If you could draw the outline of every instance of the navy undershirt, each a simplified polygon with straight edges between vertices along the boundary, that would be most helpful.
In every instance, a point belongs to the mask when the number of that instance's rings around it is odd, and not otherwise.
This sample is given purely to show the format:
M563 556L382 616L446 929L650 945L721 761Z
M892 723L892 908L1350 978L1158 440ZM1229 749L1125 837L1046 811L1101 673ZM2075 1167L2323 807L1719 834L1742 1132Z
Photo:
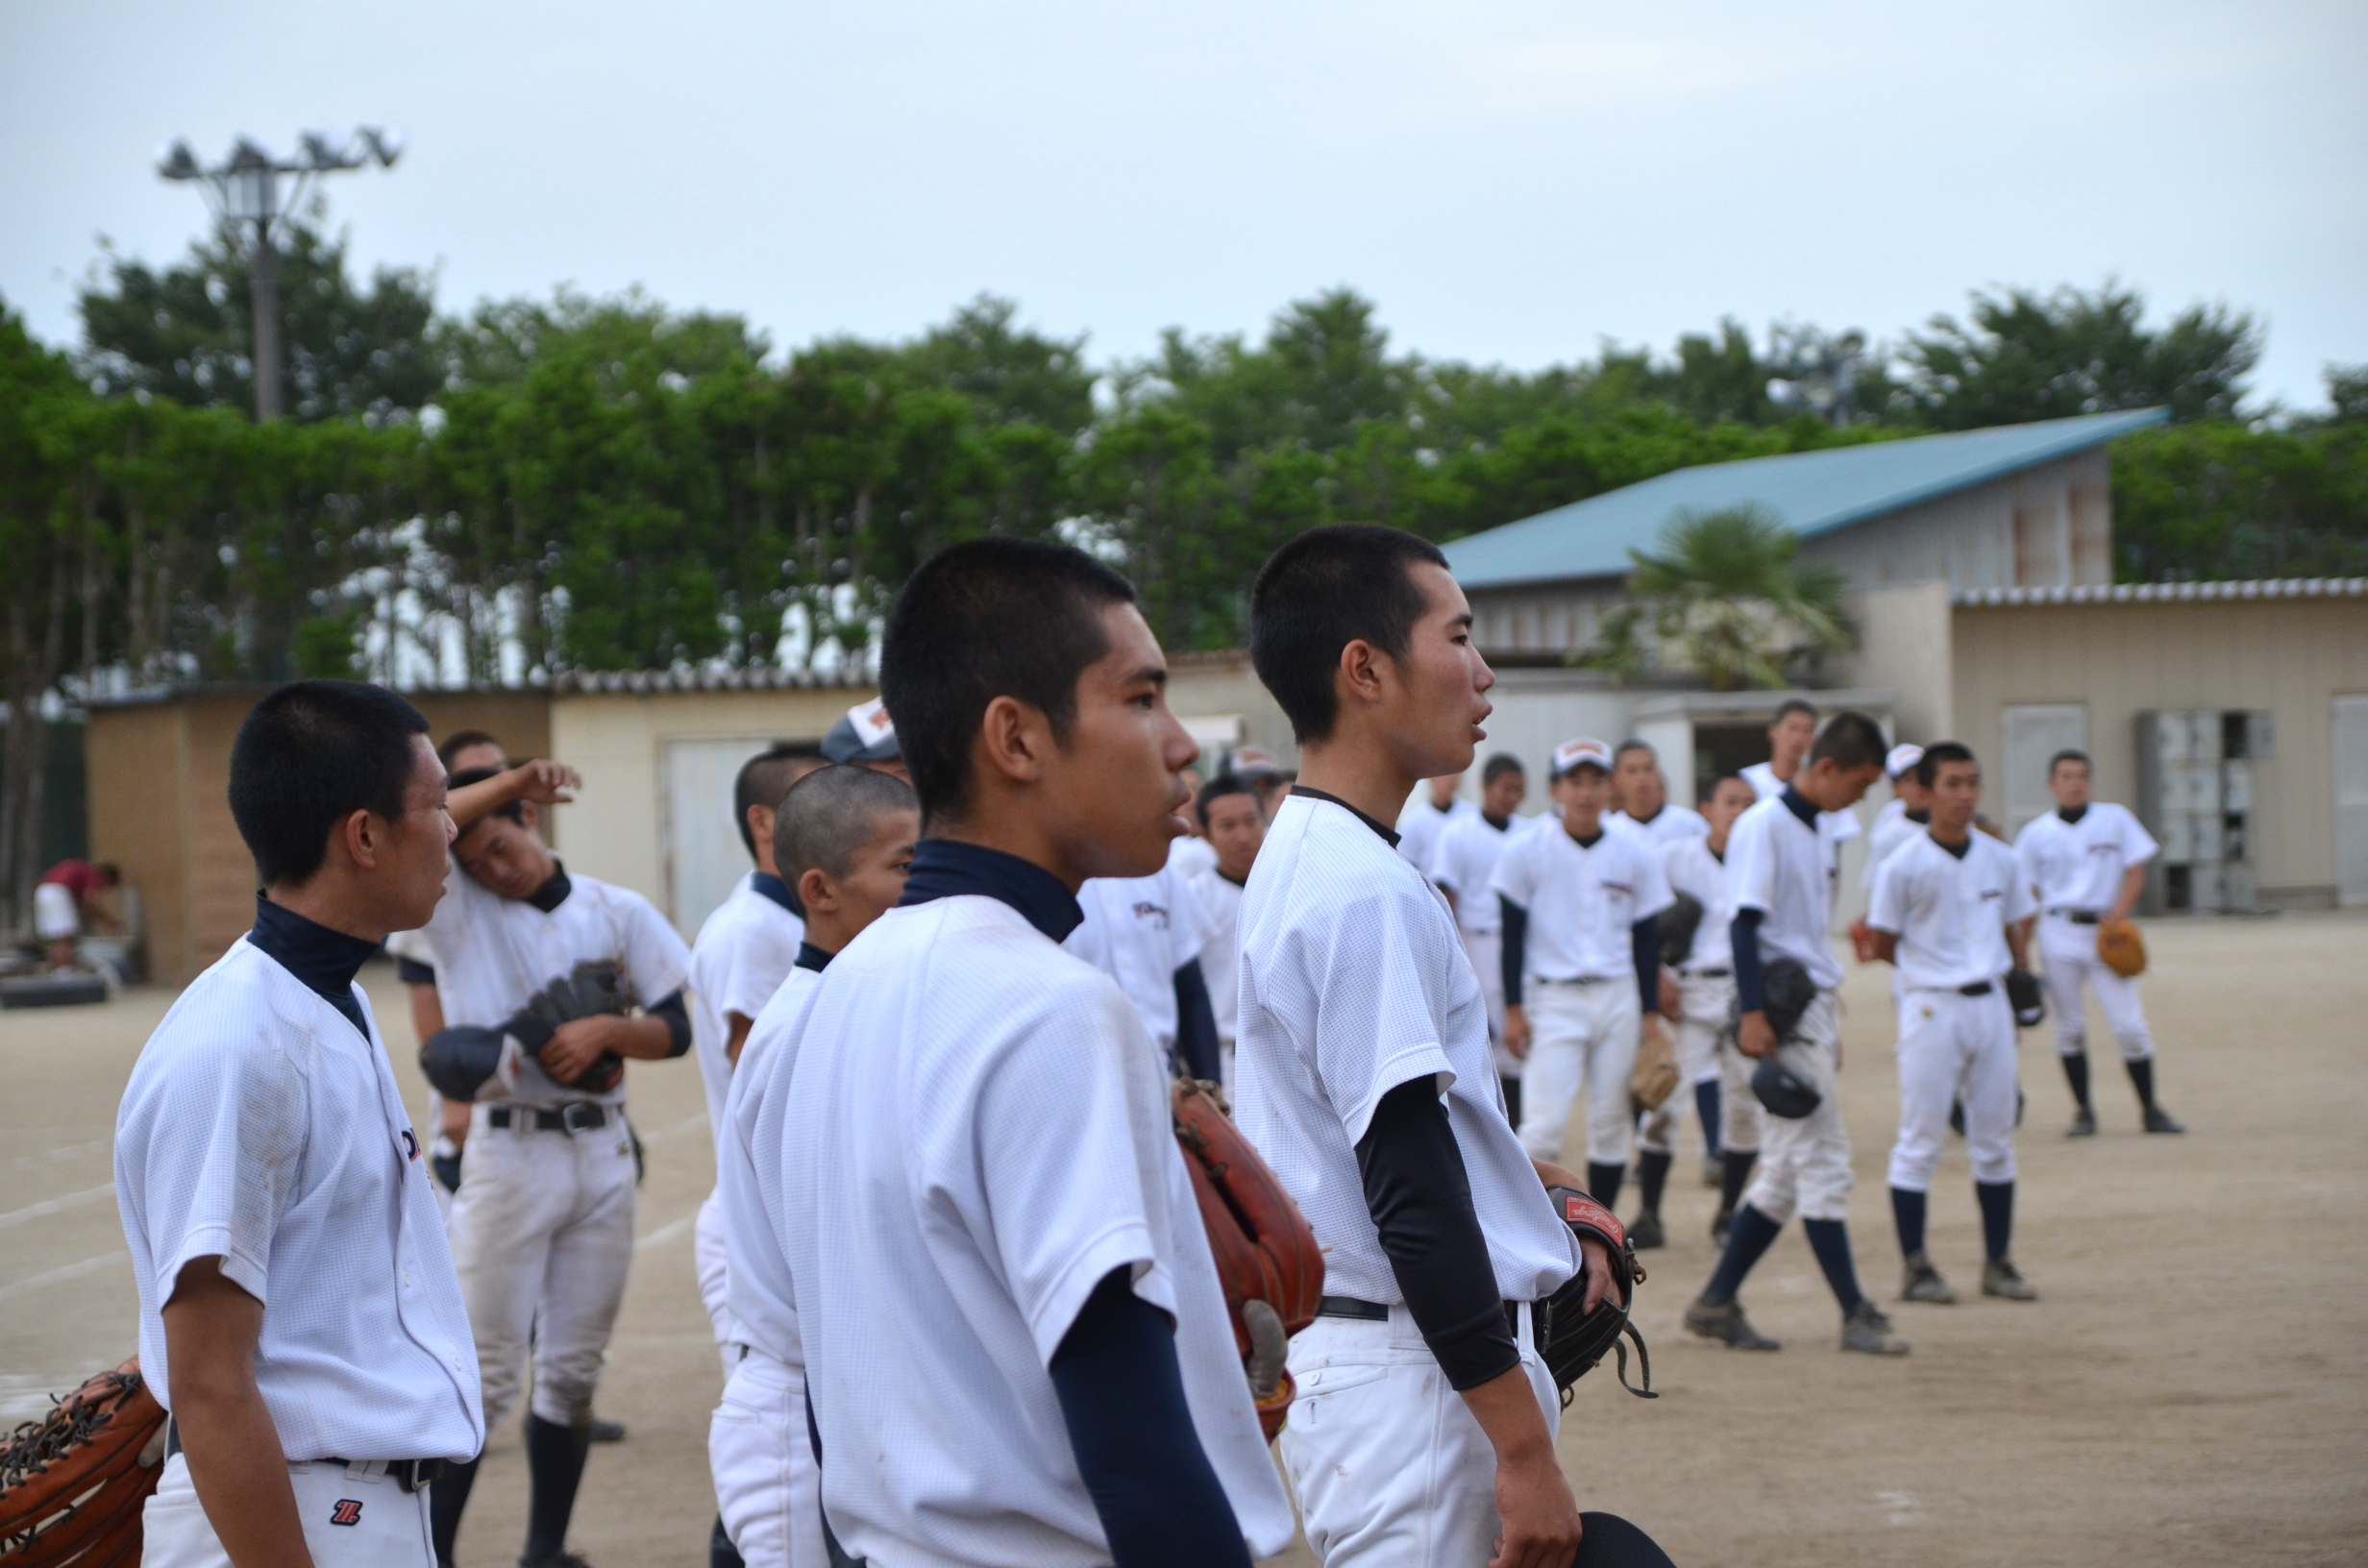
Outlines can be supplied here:
M1338 806L1346 811L1379 836L1394 850L1399 845L1402 837L1397 832L1341 798L1320 790L1295 783L1291 789L1291 794Z
M802 941L794 966L819 972L825 970L835 955L825 951L809 941Z
M1759 945L1758 931L1766 915L1754 907L1739 910L1730 928L1739 1012L1764 1011L1762 957ZM1815 832L1819 809L1792 785L1788 783L1778 797L1796 819Z
M533 907L544 914L553 913L571 894L572 886L563 866L555 861L555 870L552 876L525 899Z
M1049 871L1023 858L978 845L954 840L925 838L917 845L899 907L915 906L948 896L979 894L1006 903L1053 943L1061 943L1082 922L1083 913L1071 890Z
M2085 802L2077 807L2059 807L2057 813L2060 820L2068 825L2076 825L2085 816L2088 806Z
M1819 808L1791 784L1787 784L1779 796L1787 809L1805 824L1810 826L1813 830L1816 827Z
M334 1008L368 1040L370 1031L351 987L361 964L380 949L381 944L331 929L270 901L264 893L259 890L257 919L247 940Z
M784 880L773 873L758 870L751 874L751 890L772 901L802 921L806 913L794 892Z

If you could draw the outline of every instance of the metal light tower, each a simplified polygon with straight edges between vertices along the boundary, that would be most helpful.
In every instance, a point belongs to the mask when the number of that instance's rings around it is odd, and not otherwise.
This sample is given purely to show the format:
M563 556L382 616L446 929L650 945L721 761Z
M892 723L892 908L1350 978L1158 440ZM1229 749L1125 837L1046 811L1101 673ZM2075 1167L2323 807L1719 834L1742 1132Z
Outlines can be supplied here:
M210 168L201 165L186 140L178 138L160 156L156 171L166 181L198 182L217 221L226 228L253 229L252 294L255 410L259 422L278 418L283 412L280 296L274 226L283 216L296 209L309 182L319 175L377 165L390 169L400 156L406 141L402 132L363 126L348 136L313 132L302 134L298 156L283 159L259 141L240 136L224 161Z

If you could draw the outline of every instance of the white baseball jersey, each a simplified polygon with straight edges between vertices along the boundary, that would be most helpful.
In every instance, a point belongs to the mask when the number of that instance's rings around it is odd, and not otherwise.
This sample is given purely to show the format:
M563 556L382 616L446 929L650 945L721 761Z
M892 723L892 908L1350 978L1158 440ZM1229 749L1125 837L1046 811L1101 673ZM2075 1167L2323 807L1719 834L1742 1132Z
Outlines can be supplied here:
M2011 849L1980 830L1970 830L1971 838L1961 857L1940 845L1927 832L1917 834L1887 860L1877 880L1867 919L1871 927L1897 935L1895 965L1905 990L1953 990L1981 982L2000 980L2012 966L2005 927L2034 914L2037 907Z
M1231 1043L1238 1036L1239 958L1239 919L1244 889L1213 866L1193 877L1190 886L1204 917L1204 938L1199 956L1218 1033L1221 1041Z
M1758 939L1762 962L1782 955L1801 964L1818 989L1838 988L1845 975L1833 952L1829 933L1833 898L1831 846L1818 828L1792 811L1788 794L1764 798L1746 810L1731 830L1726 861L1733 908L1763 911Z
M138 1292L140 1368L160 1401L170 1409L172 1372L160 1311L188 1262L215 1255L223 1275L265 1307L252 1370L287 1458L473 1458L484 1439L478 1359L430 1177L360 986L350 986L369 1034L244 937L184 991L140 1053L120 1104L114 1142L115 1188Z
M1214 869L1217 863L1217 853L1205 839L1192 835L1182 835L1172 842L1166 869L1190 881Z
M1444 811L1432 804L1426 783L1419 789L1418 798L1402 812L1396 826L1399 835L1398 851L1410 864L1426 872L1434 858L1440 838L1451 823L1478 815L1478 809L1472 802L1457 796Z
M721 1154L726 1100L734 1067L728 1053L730 1013L753 1020L794 968L803 935L802 919L788 906L788 891L778 878L754 870L743 877L728 899L706 918L689 953L688 977L694 1046L705 1091L711 1128ZM645 995L644 1001L659 1001L663 996Z
M2035 885L2041 909L2103 913L2116 903L2127 868L2150 861L2159 849L2157 842L2126 808L2113 803L2090 802L2077 822L2066 822L2060 811L2052 811L2028 822L2016 839L2015 850L2024 879Z
M1501 830L1478 811L1448 824L1441 834L1426 870L1432 880L1455 894L1454 918L1460 930L1474 935L1493 934L1501 929L1501 907L1490 882L1507 843L1537 826L1538 819L1510 818Z
M1710 826L1698 811L1672 803L1666 804L1649 821L1640 821L1624 811L1616 810L1606 814L1603 821L1619 830L1640 833L1657 846L1690 837L1706 837Z
M985 1568L1088 1568L1111 1560L1098 1517L1079 1476L1048 1364L1096 1286L1115 1269L1132 1270L1135 1294L1171 1315L1183 1389L1198 1436L1255 1557L1282 1551L1295 1525L1256 1417L1190 1179L1172 1136L1167 1073L1133 1006L1108 975L1062 949L1000 898L965 894L892 910L837 955L782 1043L798 1053L777 1145L768 1138L759 1157L784 1164L786 1252L823 1454L826 1512L849 1553L877 1563L958 1563Z
M1904 802L1895 798L1884 804L1868 832L1868 845L1862 874L1862 886L1871 891L1883 864L1900 846L1925 831L1927 823L1910 819Z
M642 1005L655 1004L687 985L690 953L671 925L641 894L595 879L560 872L553 881L566 890L551 907L492 894L455 865L449 870L445 894L426 931L437 956L437 984L447 1025L499 1026L546 985L586 960L617 959ZM626 1096L625 1080L602 1095L559 1085L531 1058L512 1050L500 1074L512 1102L548 1107L589 1099L622 1104ZM536 896L547 903L552 886Z
M1178 1024L1174 971L1201 954L1206 923L1202 909L1185 876L1170 866L1148 877L1122 879L1101 878L1087 880L1075 896L1086 917L1063 944L1069 951L1116 979L1163 1053L1175 1043Z
M1691 945L1676 967L1682 971L1703 968L1732 968L1733 958L1731 933L1735 906L1725 860L1711 850L1708 836L1679 839L1661 846L1662 867L1673 894L1682 893L1693 897L1703 910Z
M1391 1305L1403 1299L1367 1205L1356 1151L1381 1097L1403 1083L1432 1074L1443 1097L1502 1298L1526 1302L1549 1295L1576 1271L1576 1240L1557 1215L1505 1115L1481 989L1442 898L1369 821L1339 804L1295 794L1282 801L1245 893L1236 1117L1309 1221L1325 1253L1327 1292Z
M795 1366L803 1364L794 1296L781 1233L790 1200L783 1188L782 1120L796 1051L791 1032L816 991L820 971L795 966L755 1017L732 1078L718 1144L718 1183L729 1265L726 1298L742 1340L777 1360Z
M1846 810L1838 812L1819 812L1817 827L1837 855L1840 844L1859 835L1861 828L1855 813ZM1744 768L1739 775L1752 785L1762 800L1781 795L1787 783L1774 777L1771 764L1764 762ZM1829 865L1838 864L1829 855ZM1805 758L1802 767L1808 766Z
M1526 933L1526 972L1551 981L1636 974L1633 925L1666 909L1674 900L1657 851L1639 830L1616 831L1603 826L1592 845L1582 845L1560 821L1551 821L1507 845L1491 880L1491 891L1524 908L1530 916Z

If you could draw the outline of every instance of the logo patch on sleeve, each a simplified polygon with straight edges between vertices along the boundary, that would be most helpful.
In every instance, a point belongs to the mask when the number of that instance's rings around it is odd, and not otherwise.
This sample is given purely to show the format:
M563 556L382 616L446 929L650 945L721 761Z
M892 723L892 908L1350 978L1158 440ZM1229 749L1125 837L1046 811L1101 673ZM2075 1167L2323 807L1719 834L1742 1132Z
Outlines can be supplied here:
M343 1499L334 1503L329 1521L335 1526L353 1527L358 1525L363 1505L360 1500Z

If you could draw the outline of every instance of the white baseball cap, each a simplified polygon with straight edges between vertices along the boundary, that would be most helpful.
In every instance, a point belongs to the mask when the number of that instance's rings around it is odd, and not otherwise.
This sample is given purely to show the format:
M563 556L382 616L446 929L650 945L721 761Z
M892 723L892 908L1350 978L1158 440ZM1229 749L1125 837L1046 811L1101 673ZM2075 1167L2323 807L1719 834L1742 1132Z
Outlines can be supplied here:
M1284 770L1271 752L1260 747L1245 746L1233 748L1224 770L1239 777L1280 775Z
M1890 749L1886 758L1885 769L1887 776L1898 778L1918 764L1924 755L1924 748L1917 745L1903 743Z
M1613 767L1613 753L1605 742L1590 737L1582 737L1564 742L1556 747L1552 761L1551 776L1558 779L1582 764L1591 764L1609 774Z
M835 763L873 763L900 759L901 750L891 720L880 699L876 698L851 708L834 724L822 741L823 753Z

